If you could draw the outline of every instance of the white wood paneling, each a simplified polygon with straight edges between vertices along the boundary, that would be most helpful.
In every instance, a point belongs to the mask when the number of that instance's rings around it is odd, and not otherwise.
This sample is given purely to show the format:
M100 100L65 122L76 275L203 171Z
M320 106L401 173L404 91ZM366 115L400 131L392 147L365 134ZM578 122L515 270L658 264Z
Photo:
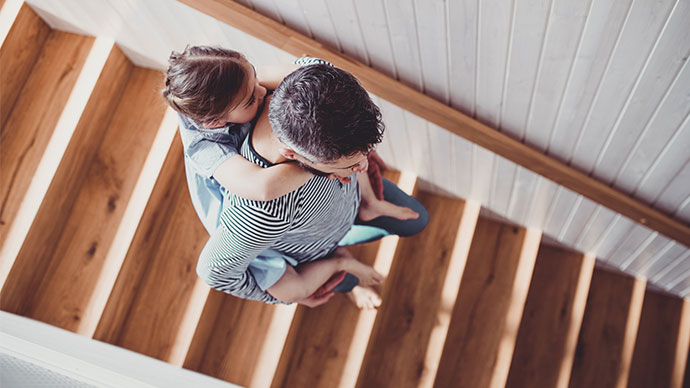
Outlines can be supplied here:
M640 184L634 192L634 196L643 199L649 203L653 203L662 194L670 179L676 176L688 159L690 146L690 116L686 116L685 120L678 131L657 156L651 168L647 171Z
M619 214L615 214L613 219L602 233L598 237L591 251L596 252L597 258L603 259L605 261L609 260L616 249L622 246L622 244L637 224Z
M530 201L534 192L538 175L525 168L518 166L513 186L511 190L507 218L514 220L519 224L524 225L528 213Z
M339 40L342 51L363 63L368 64L370 63L368 54L365 46L363 42L362 31L354 4L352 0L328 0L327 4L337 35L341 37L347 37Z
M670 242L671 247L664 252L662 257L648 265L640 269L640 275L650 279L651 282L658 284L659 280L668 275L675 276L679 275L677 269L680 264L682 264L683 257L688 251L688 249L682 245L675 242Z
M690 149L688 152L688 160L685 165L670 181L664 190L654 202L661 211L671 214L677 209L680 209L683 203L687 200L690 195L690 185L687 183L690 182ZM685 220L690 223L690 220Z
M629 154L614 183L615 187L628 193L633 192L658 157L665 153L665 148L674 143L683 128L682 123L687 120L690 113L690 93L688 93L688 85L690 85L690 63L685 59L682 69L657 110L646 126L644 132L633 149Z
M648 58L642 73L638 79L627 101L623 110L619 115L604 145L603 151L599 154L594 167L593 175L604 182L611 183L616 176L626 157L645 128L645 124L650 120L653 114L679 73L684 63L683 58L687 58L690 53L690 30L688 26L690 19L690 1L681 1L676 4L651 54Z
M447 40L449 48L449 64L450 106L471 116L475 116L476 78L478 45L477 41L479 20L478 15L479 9L477 0L448 1L448 35Z
M558 159L564 161L684 221L690 222L690 70L687 59L690 49L690 0L587 0L577 1L555 0L344 0L237 0L248 7L359 60ZM387 129L378 151L393 168L412 171L444 192L481 202L489 210L518 224L543 229L545 236L649 279L659 286L685 293L690 286L690 250L586 199L374 96L382 111ZM216 44L243 52L256 65L290 62L295 57L173 0L28 0L52 26L76 32L113 36L135 64L165 70L171 50L181 51L187 44Z
M573 246L583 252L596 252L598 248L598 243L601 237L606 234L616 218L616 213L598 204L592 215L591 215L576 239Z
M452 145L453 147L452 137L454 136L447 131L429 122L427 129L429 133L429 146L428 150L433 150L433 152L426 151L431 158L434 182L438 182L438 186L446 192L453 192L455 188L456 170L453 162Z
M651 270L656 270L658 273L658 268L671 264L672 259L678 256L678 245L673 241L668 239L663 236L658 236L656 240L644 251L629 264L628 269L638 274L638 276L647 278Z
M634 2L620 37L594 99L575 147L571 162L583 171L591 172L600 152L604 147L607 138L615 124L619 113L629 99L648 58L647 54L651 52L668 17L676 0L664 0L660 1L640 1Z
M491 126L500 127L500 113L503 95L504 81L507 65L514 1L490 0L484 0L479 3L479 22L477 70L476 105L475 115L481 121Z
M447 44L445 38L447 33L446 6L447 2L443 0L414 0L413 5L416 17L415 21L417 26L419 41L424 43L419 46L422 73L423 91L428 95L447 104L449 100L449 77Z
M552 182L541 177L539 177L535 184L534 193L530 201L529 210L523 225L530 227L544 230L544 225L547 217L553 204L554 199L558 186Z
M421 70L421 61L419 51L419 46L417 34L413 4L411 0L384 0L384 3L387 16L387 24L389 28L389 36L393 51L394 62L397 66L399 80L411 87L422 91L423 85Z
M635 225L631 230L619 244L614 251L607 256L607 263L614 266L624 269L630 262L636 256L649 245L658 234L641 225Z
M466 140L457 136L452 136L452 151L451 156L453 172L455 177L455 186L452 192L462 198L470 198L470 194L473 186L473 171L472 167L473 163L473 154L472 150L474 146L473 144Z
M578 196L576 205L572 208L567 222L563 226L559 235L559 240L571 246L575 246L577 240L587 226L590 226L589 222L592 218L597 207L597 204L590 200L582 196Z
M405 120L402 110L396 106L382 99L379 99L380 107L386 127L385 137L391 146L392 152L395 156L393 161L388 161L393 166L406 171L415 171L414 162L411 157L411 146L408 139Z
M572 212L571 211L578 199L578 195L575 193L563 187L558 187L553 204L552 205L548 214L544 230L554 231L553 236L559 239L562 231L566 225Z
M355 1L355 6L360 23L364 43L370 59L370 63L372 67L394 78L397 78L397 72L389 32L385 6L382 0L374 1ZM321 0L313 0L312 1L318 2Z
M327 46L336 51L341 51L342 49L331 18L330 12L326 3L319 0L298 0L304 11L303 17L308 25L312 37L323 43Z
M539 150L545 150L547 146L552 127L555 120L575 54L577 50L585 21L589 12L591 1L586 0L580 1L555 1L551 8L547 27L545 40L540 59L539 71L530 108L525 137L525 142Z
M309 37L313 37L311 29L304 16L302 7L298 0L280 0L280 5L277 9L280 14L284 24L292 29L301 33Z
M541 53L544 45L546 28L552 2L551 0L529 0L527 1L517 1L514 6L511 29L511 38L508 53L509 60L506 75L503 101L501 113L501 131L506 132L516 139L523 140L537 75L539 69Z
M253 9L262 14L274 20L278 21L283 24L285 23L281 15L276 6L275 0L248 0L245 2L251 2Z
M516 165L512 162L500 156L496 156L493 167L493 181L489 199L486 205L493 211L501 215L508 214L508 210L513 187L516 176Z

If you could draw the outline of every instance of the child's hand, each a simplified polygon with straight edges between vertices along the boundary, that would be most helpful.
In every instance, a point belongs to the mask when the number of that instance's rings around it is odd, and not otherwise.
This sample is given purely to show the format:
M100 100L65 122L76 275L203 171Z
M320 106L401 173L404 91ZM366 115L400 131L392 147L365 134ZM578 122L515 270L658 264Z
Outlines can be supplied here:
M382 216L392 217L401 220L417 219L420 215L411 209L406 207L398 206L390 202L381 200L366 202L362 202L358 214L359 219L363 221L369 221Z

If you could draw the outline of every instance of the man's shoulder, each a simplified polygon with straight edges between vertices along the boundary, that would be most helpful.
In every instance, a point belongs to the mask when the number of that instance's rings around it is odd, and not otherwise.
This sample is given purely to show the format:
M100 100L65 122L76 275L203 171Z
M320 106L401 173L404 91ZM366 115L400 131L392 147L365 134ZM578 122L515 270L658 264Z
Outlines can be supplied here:
M221 220L230 228L248 228L252 229L268 227L275 227L279 225L289 225L294 218L300 202L300 197L304 193L299 189L281 197L268 201L257 201L241 197L231 192L227 192L223 210L221 216Z

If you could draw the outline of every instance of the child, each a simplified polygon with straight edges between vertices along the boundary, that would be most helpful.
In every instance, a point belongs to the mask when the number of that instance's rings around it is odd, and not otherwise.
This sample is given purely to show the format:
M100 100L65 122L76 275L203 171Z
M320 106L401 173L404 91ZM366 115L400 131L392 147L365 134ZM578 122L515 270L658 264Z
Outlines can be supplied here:
M314 176L294 163L284 163L265 169L248 161L238 154L239 147L261 109L268 90L274 89L285 76L301 65L326 62L312 58L302 58L295 64L256 69L238 52L214 47L196 46L186 48L183 53L171 53L163 97L180 115L180 132L185 152L185 166L190 193L196 211L209 233L217 229L226 189L250 200L265 201L274 199L296 190ZM362 205L359 215L366 221L382 215L405 219L417 218L416 212L376 198L366 174L358 173L358 180L362 188ZM351 257L344 256L330 262L324 260L300 266L297 276L317 273L309 266L320 267L332 273L343 270L358 276L363 284L377 284L383 279L370 268ZM262 289L270 289L288 270L282 257L276 252L266 251L251 264L249 269Z

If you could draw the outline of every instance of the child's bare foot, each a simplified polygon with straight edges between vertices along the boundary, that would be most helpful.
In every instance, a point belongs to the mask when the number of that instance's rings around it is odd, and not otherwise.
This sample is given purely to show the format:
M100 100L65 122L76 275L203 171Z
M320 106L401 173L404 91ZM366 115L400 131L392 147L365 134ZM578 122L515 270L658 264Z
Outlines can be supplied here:
M419 217L419 214L411 209L406 207L398 206L390 202L381 200L377 200L361 204L358 216L362 221L369 221L381 216L386 216L395 218L401 220L415 219Z
M356 276L359 280L359 284L363 286L369 286L378 285L382 283L384 279L384 276L377 272L374 268L359 261L352 256L346 256L345 261L344 270Z
M379 295L372 288L363 286L356 286L352 291L346 293L347 297L360 309L373 309L377 308L381 305L382 301Z

